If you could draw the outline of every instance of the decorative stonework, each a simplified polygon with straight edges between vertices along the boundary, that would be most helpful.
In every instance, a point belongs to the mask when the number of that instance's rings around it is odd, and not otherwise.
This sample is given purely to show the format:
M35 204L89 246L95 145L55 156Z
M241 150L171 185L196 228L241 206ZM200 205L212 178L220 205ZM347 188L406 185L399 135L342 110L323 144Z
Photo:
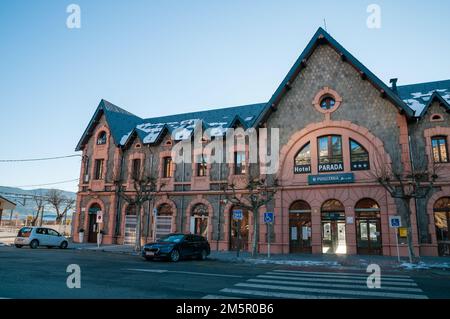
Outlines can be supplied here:
M337 92L333 90L328 87L325 87L317 93L312 103L316 110L324 114L329 114L336 111L338 109L342 102L342 98ZM335 102L334 106L332 108L328 109L323 109L320 104L323 99L327 98L328 97L333 98Z

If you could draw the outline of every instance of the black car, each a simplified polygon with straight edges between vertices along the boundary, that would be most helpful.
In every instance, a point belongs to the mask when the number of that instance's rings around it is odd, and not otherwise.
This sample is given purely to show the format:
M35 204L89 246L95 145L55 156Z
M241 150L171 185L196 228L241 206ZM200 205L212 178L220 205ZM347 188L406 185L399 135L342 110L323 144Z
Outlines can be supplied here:
M152 260L156 258L167 258L175 263L182 258L197 258L204 261L210 253L210 246L206 238L198 235L186 234L170 234L161 238L155 243L149 243L143 246L142 255L146 260Z

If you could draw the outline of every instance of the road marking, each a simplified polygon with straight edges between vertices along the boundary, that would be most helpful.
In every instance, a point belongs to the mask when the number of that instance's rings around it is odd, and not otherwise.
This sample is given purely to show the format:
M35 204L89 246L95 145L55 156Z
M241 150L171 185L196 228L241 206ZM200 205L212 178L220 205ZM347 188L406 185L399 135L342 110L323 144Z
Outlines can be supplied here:
M274 272L270 272L271 275L277 275L281 274L285 276L300 277L324 278L327 279L334 278L341 279L355 279L364 278L365 277L358 276L343 275L334 277L330 275L309 274L307 273L298 274ZM401 278L389 278L382 275L381 276L382 280L384 278L390 280L388 281L397 282L415 282L411 279ZM371 274L366 274L365 278L366 278Z
M168 270L164 270L152 269L128 269L126 270L133 271L147 272L156 273L163 273L168 272Z
M268 275L258 275L257 278L277 279L281 279L297 281L308 281L315 282L346 283L365 284L367 280L361 279L354 279L356 280L349 279L345 279L323 278L318 278L307 276L309 277L293 277L283 276L269 272ZM394 282L387 280L382 280L382 283L385 284L400 286L406 286L417 287L417 284L414 282Z
M248 282L262 283L290 285L301 286L323 287L336 288L362 289L366 290L368 289L367 285L355 285L335 284L327 283L303 282L299 282L283 281L275 280L253 279L249 279ZM421 289L417 288L393 287L387 287L383 286L375 291L382 290L398 291L417 292L422 293L423 291Z
M313 293L339 294L348 295L353 295L373 297L395 298L410 299L428 299L428 297L424 295L395 293L368 291L353 291L349 290L327 289L304 288L298 287L290 287L275 285L249 284L247 283L239 283L234 286L239 287L253 288L262 289L270 289L288 291L306 292Z
M207 295L201 298L204 299L241 299L243 298L235 297L231 297L219 295Z
M366 277L371 273L363 274L359 273L343 272L316 272L302 271L282 270L272 270L275 272L295 273L302 274L309 274L330 275L335 276L344 275L348 275ZM397 278L401 278L410 279L410 277L405 275L383 275L383 277Z
M199 272L179 271L166 270L150 269L128 269L126 270L135 271L145 272L160 273L168 273L166 272L172 273L185 274L203 276L225 277L232 278L243 278L243 276L239 275L228 275L224 274L208 273Z
M247 295L265 297L270 297L292 299L343 299L343 297L325 296L319 296L299 294L288 293L274 292L263 291L251 290L238 289L230 288L225 288L219 291L225 293Z

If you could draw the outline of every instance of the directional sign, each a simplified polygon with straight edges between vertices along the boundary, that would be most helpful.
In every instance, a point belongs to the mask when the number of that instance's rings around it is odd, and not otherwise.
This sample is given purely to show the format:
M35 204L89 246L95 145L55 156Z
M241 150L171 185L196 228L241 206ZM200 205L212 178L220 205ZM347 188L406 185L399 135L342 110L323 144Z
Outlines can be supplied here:
M242 220L243 218L243 211L241 210L233 210L233 219L236 220Z
M273 223L274 221L274 213L272 212L268 212L264 213L264 222L267 223Z
M401 217L399 216L389 216L389 226L392 228L400 228L402 226L401 223Z

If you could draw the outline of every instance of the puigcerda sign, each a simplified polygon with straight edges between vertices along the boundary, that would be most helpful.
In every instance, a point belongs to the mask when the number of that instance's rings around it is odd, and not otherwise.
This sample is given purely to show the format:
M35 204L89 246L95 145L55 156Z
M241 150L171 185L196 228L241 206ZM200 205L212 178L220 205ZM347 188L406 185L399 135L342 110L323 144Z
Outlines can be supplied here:
M353 183L354 181L354 174L352 173L343 173L343 174L321 175L312 175L308 176L308 181L309 185L313 185L332 184L344 184Z

